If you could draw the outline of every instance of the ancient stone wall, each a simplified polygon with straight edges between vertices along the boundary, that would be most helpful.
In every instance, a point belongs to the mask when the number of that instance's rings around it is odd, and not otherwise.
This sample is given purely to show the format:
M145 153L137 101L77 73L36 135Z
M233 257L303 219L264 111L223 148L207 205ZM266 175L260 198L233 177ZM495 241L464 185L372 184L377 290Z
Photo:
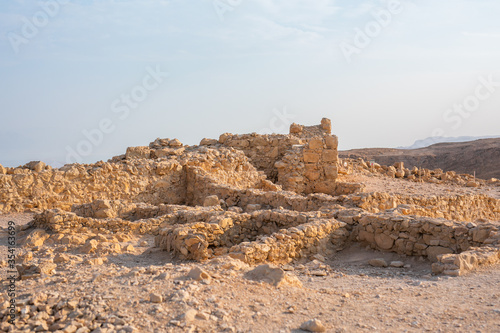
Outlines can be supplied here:
M259 170L265 173L269 180L276 182L278 181L278 173L275 167L275 163L283 158L287 151L295 145L300 145L306 142L296 136L275 134L267 135L259 135L255 133L251 134L236 135L228 133L224 133L219 138L218 143L226 147L230 147L244 152L247 157L250 158L252 164Z
M61 234L67 234L88 233L97 234L120 233L153 234L157 233L158 228L161 223L161 219L154 219L130 221L119 218L108 218L104 219L78 216L74 213L65 211L58 209L51 209L35 215L34 219L30 225L34 227Z
M437 256L437 262L432 264L432 272L435 274L442 274L452 276L460 276L481 266L484 266L496 264L500 261L500 247L484 246L486 247L477 247L461 253L459 254L443 254Z
M336 181L338 173L337 167L338 157L338 153L337 148L338 144L338 140L336 136L327 136L310 138L306 145L295 146L284 155L282 160L274 163L278 170L278 184L282 185L284 189L300 193L317 193L336 194Z
M178 139L157 139L148 146L129 147L124 155L117 156L106 162L98 162L94 164L71 164L55 170L40 162L32 162L20 168L0 168L0 211L4 212L58 208L70 211L72 204L81 204L97 200L127 200L131 202L142 202L157 205L164 203L173 204L202 204L205 197L211 195L210 190L219 185L225 185L239 190L251 188L273 191L287 190L301 194L318 193L336 194L359 190L359 187L336 186L337 170L337 137L330 135L331 125L329 120L323 119L321 125L306 127L292 123L289 135L266 135L248 134L242 135L222 134L218 141L204 139L201 146L184 146ZM265 179L265 175L276 180L276 185ZM102 207L104 215L108 207Z
M0 211L4 212L58 208L70 211L73 204L81 204L99 199L106 200L123 200L133 202L143 202L157 205L162 203L183 204L188 200L188 190L195 193L198 189L196 184L188 184L187 169L210 175L210 181L231 185L239 189L250 188L259 188L265 177L254 168L242 152L223 148L214 150L203 147L185 150L179 155L172 155L158 159L150 159L152 149L148 147L130 147L124 157L115 159L111 162L98 162L94 164L71 164L58 169L45 169L37 171L26 168L7 168L5 174L0 174Z
M8 174L0 176L0 210L4 212L56 208L69 210L73 204L83 203L99 199L120 200L132 200L136 198L142 201L153 201L161 194L165 201L171 201L175 203L181 203L184 199L183 190L184 176L179 165L175 164L166 166L148 159L139 161L125 161L121 163L110 163L100 162L91 165L81 164L68 165L59 169L45 170L38 172L20 168L10 169ZM163 190L168 188L168 192Z
M466 221L474 221L478 219L486 219L496 221L500 221L500 200L482 195L429 196L419 196L399 195L374 192L376 193L362 193L348 196L343 202L343 204L359 207L371 212L377 212L390 209L394 209L401 214L406 215L414 215L441 218L445 218L449 220Z
M500 222L477 224L421 217L396 216L391 214L368 214L357 218L358 222L354 228L354 235L359 242L370 244L372 248L384 251L390 251L411 256L426 256L433 262L439 262L443 264L450 264L451 257L459 263L463 260L471 262L471 256L477 258L476 249L484 246L488 248L488 253L482 263L483 264L490 262L496 257L496 262L500 257ZM459 264L458 268L437 265L434 270L442 272L447 269L447 275L459 275L461 270L473 269L464 264ZM466 251L468 253L461 256L441 256L447 254L460 254ZM456 268L458 271L453 272Z
M333 248L339 249L343 244L349 233L344 229L345 224L332 219L318 219L319 212L302 213L284 210L267 210L263 211L256 211L250 214L241 214L230 212L213 216L204 222L185 223L181 225L168 225L160 231L155 242L156 246L178 254L183 258L201 260L215 255L228 254L249 263L253 263L266 261L285 262L312 253L317 253L332 248L332 240L334 244Z
M293 123L290 127L290 135L262 135L254 134L236 135L225 133L220 136L218 143L224 146L231 147L243 151L257 169L263 171L270 180L281 186L286 190L304 194L319 193L336 194L336 188L338 152L338 138L331 134L331 121L324 118L319 126L304 126Z

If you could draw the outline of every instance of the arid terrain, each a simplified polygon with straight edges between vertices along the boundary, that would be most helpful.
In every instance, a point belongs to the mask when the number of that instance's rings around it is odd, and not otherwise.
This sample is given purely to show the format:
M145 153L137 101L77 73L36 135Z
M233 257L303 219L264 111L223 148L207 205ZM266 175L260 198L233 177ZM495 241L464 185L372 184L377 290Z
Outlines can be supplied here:
M441 143L432 145L428 147L416 149L369 148L365 149L356 149L339 152L340 157L347 157L356 158L361 157L367 160L373 160L380 164L387 165L391 165L397 162L403 162L410 167L416 166L429 169L435 169L439 168L448 171L454 171L461 173L473 174L475 171L477 177L485 179L494 178L500 178L500 138L492 138L466 142L452 143Z
M1 295L0 331L12 332L273 332L500 332L500 181L449 170L414 167L400 161L370 164L360 158L338 158L338 138L331 134L330 120L324 118L318 126L291 125L289 135L223 134L217 139L203 139L198 146L186 146L175 139L157 139L148 146L130 147L125 154L93 164L71 164L55 170L39 161L16 168L0 168L0 208L2 281L6 287ZM8 232L15 234L17 245L15 263L8 261ZM15 269L15 311L10 312L9 273ZM9 228L9 221L14 221L17 228Z

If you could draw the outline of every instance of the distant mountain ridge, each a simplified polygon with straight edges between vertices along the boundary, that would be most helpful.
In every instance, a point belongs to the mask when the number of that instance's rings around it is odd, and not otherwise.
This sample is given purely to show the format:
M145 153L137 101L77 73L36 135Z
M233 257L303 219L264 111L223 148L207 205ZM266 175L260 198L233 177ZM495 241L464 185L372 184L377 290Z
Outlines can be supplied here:
M404 162L405 166L411 168L414 166L430 169L441 169L445 171L454 171L461 173L473 174L475 172L477 177L484 179L495 178L500 178L500 138L489 138L463 142L447 142L434 144L430 146L421 148L413 149L378 148L356 149L344 151L339 151L339 157L358 158L360 157L366 160L373 160L379 164L388 165L392 165L397 162Z
M398 147L395 149L416 149L428 147L434 144L441 143L454 143L474 141L482 139L500 138L500 136L461 136L459 137L429 137L425 139L417 140L413 145L405 147Z

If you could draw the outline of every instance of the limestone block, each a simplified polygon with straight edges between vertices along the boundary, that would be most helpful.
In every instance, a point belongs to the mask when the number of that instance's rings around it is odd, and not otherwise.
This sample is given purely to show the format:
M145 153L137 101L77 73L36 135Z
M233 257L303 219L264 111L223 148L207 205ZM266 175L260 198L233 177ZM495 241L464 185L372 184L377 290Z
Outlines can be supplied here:
M395 162L393 166L397 169L403 170L404 168L404 162Z
M321 175L320 172L312 170L308 171L306 171L305 176L307 178L311 181L314 181L320 178Z
M447 248L439 246L430 246L426 249L426 253L428 257L428 259L432 262L436 262L438 261L437 256L443 254L449 254L454 252L449 248Z
M219 205L219 197L218 199L217 195L210 195L212 196L207 196L204 200L203 206L207 207L208 206L215 206Z
M46 165L44 162L38 161L32 161L23 166L35 172L40 172L45 169Z
M388 267L388 264L385 259L381 258L375 258L377 259L373 259L369 260L369 265L370 265L374 267Z
M149 159L150 157L150 148L147 146L139 146L137 147L128 147L125 155L127 160L138 159Z
M290 126L289 133L292 134L298 134L302 133L304 127L305 126L294 123L292 123Z
M314 152L308 151L304 151L303 156L304 162L307 163L317 163L320 159L320 154Z
M181 147L184 145L180 142L181 141L177 139L173 139L169 141L168 144L171 147Z
M324 162L329 162L333 163L337 162L338 158L338 155L337 150L331 149L325 149L322 154L322 158Z
M331 120L327 118L322 118L320 127L328 134L332 133L331 132Z
M232 136L232 134L228 133L224 133L219 136L219 140L218 140L220 144L225 144L229 138L230 139Z
M203 281L201 280L209 281L211 280L211 276L205 271L203 270L199 267L195 267L191 269L187 275L187 278L197 281Z
M328 135L330 136L325 136L325 139L326 147L330 149L337 149L338 147L338 137L335 135Z
M482 243L483 242L489 237L490 231L489 229L479 228L481 227L477 227L473 229L472 228L472 233L473 241Z
M374 238L376 243L378 247L384 250L388 250L391 249L394 243L394 239L387 235L382 233L378 233L377 235L376 233Z
M336 165L327 165L323 167L323 168L326 179L332 180L330 179L336 179L338 176L338 170Z
M308 148L312 150L323 149L323 142L322 138L311 138L308 144Z

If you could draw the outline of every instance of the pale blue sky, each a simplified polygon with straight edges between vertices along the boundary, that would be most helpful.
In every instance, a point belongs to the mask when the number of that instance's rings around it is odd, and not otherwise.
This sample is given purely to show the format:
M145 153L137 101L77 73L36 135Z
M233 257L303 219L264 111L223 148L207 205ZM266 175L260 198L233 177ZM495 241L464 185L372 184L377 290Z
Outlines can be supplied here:
M123 153L128 146L146 145L158 137L178 138L186 144L197 144L204 137L216 138L224 132L240 133L274 131L287 132L289 120L304 124L317 124L323 116L331 118L342 149L379 146L386 147L404 146L433 135L458 136L500 135L500 24L498 20L500 1L447 0L401 1L399 10L388 11L398 1L307 0L168 0L46 1L8 0L0 2L0 165L15 166L34 160L63 164L67 162L69 151L81 151L81 161L92 162ZM144 92L144 79L150 88L144 98L124 118L122 95ZM103 120L108 131L90 141L83 132L95 133ZM348 62L342 51L342 44L358 48ZM369 34L370 45L354 44L361 32ZM156 70L170 74L154 82L149 73ZM469 112L453 109L454 105L468 103ZM276 113L283 113L295 116L278 119Z

